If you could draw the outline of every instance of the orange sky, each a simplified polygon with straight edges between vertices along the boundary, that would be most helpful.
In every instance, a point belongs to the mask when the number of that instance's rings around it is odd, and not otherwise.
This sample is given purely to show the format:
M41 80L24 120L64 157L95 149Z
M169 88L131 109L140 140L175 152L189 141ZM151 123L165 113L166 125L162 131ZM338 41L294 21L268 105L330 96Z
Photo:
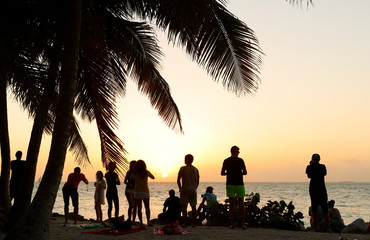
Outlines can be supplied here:
M201 181L226 181L220 174L222 162L228 156L231 145L238 145L241 149L241 157L245 160L248 172L245 181L279 182L294 181L308 181L304 173L311 156L315 152L319 153L328 170L327 181L369 181L370 159L369 143L370 139L370 93L370 30L368 20L369 1L316 1L314 7L299 9L290 6L283 0L229 0L229 9L255 31L265 55L261 75L262 83L256 96L241 98L227 92L186 56L182 50L167 45L163 34L159 33L165 56L162 73L171 86L172 93L182 115L185 135L177 134L166 127L151 108L148 99L138 92L133 82L129 82L126 97L118 102L120 121L118 135L124 141L129 160L143 159L147 162L148 168L156 177L156 181L175 181L178 169L183 163L184 156L189 153L195 155L194 165L200 169ZM17 104L9 101L9 120L12 157L18 149L26 152L31 126L26 114L20 110ZM88 145L92 166L82 170L92 182L96 170L103 170L100 161L99 142L95 125L83 123L81 127L83 137ZM45 138L40 155L37 178L42 174L48 154L50 138ZM63 181L76 165L69 153L66 163ZM168 178L160 177L167 172Z

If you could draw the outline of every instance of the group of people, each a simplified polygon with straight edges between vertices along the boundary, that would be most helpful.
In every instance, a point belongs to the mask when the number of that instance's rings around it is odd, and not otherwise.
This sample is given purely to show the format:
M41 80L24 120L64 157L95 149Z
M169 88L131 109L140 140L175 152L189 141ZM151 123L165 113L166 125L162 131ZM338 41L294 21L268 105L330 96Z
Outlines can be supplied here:
M175 197L175 191L171 189L169 193L170 197L164 203L164 211L170 218L179 219L181 208L183 226L187 226L187 209L189 204L191 208L191 225L195 228L197 215L206 207L205 202L212 200L216 200L216 196L212 193L213 187L208 187L198 210L196 209L197 201L197 189L199 185L199 172L197 168L192 165L194 158L191 154L185 155L185 166L181 167L178 173L177 182L181 198ZM142 216L142 202L146 211L147 223L150 227L150 205L149 201L150 197L148 183L148 178L154 179L155 178L151 172L147 170L144 160L130 161L130 166L124 180L126 197L129 204L128 213L128 219L134 222L137 214L141 225L143 225ZM235 228L235 205L238 204L241 217L242 217L241 228L246 228L244 203L245 191L243 177L247 172L245 165L244 160L238 157L240 152L236 145L231 148L231 156L224 160L221 171L221 175L226 177L226 193L230 203L230 228ZM306 169L306 173L310 180L309 191L311 202L311 221L313 231L318 231L318 214L320 205L326 225L326 231L331 232L329 211L328 204L328 198L324 178L327 173L326 166L320 163L320 155L315 153ZM111 219L111 215L113 208L113 203L115 209L114 216L118 219L119 209L119 202L118 193L116 185L120 185L120 181L118 175L115 171L117 166L114 162L110 162L107 166L107 171L103 177L103 171L97 171L96 176L95 189L95 193L94 197L97 222L102 222L102 212L101 205L105 203L105 198L107 199L108 207L108 218ZM81 172L80 167L76 167L73 173L69 174L68 178L62 189L63 193L65 217L65 223L68 223L69 203L71 197L74 210L74 223L77 224L78 208L78 185L82 181L88 185L88 180ZM10 193L11 199L15 198L20 185L25 165L25 161L21 161L22 152L17 150L16 159L11 164L12 174L10 182ZM329 201L329 206L332 212L337 214L340 212L333 207L333 201ZM106 189L106 196L103 195Z
M197 202L197 189L199 185L199 172L197 168L192 165L194 158L191 154L185 155L185 166L180 168L177 179L177 184L179 188L180 196L179 201L176 199L174 189L169 191L170 197L164 202L164 213L166 213L166 208L169 206L173 206L170 211L170 216L173 218L179 217L179 212L176 212L176 208L179 209L178 204L172 204L177 202L181 205L182 211L182 220L184 228L188 225L187 216L187 209L189 204L191 208L191 226L196 227L196 218L201 212L207 210L207 205L205 204L212 200L217 200L216 195L213 194L213 189L210 185L206 190L206 193L202 195L202 201L197 210L196 208ZM235 228L235 206L237 201L239 206L239 210L242 217L241 228L246 229L245 218L245 212L244 203L245 191L243 179L243 175L248 174L245 165L244 160L238 157L240 152L238 146L233 146L231 149L231 156L224 160L221 171L221 175L226 177L226 192L230 202L230 219L231 223L230 228Z
M311 205L309 209L310 221L312 231L319 231L319 220L324 218L326 229L326 231L331 232L332 230L331 225L331 221L336 224L335 228L340 228L339 230L344 227L344 223L341 217L340 213L338 209L334 208L335 201L333 200L328 201L328 197L324 179L327 173L326 166L320 163L320 155L316 153L313 154L310 162L306 169L306 173L308 178L310 178L309 192L311 201ZM338 231L337 229L334 230Z
M128 220L134 222L137 214L141 225L143 225L142 216L142 203L143 201L146 210L147 224L151 226L150 219L149 196L148 178L154 179L155 178L150 171L148 171L144 160L130 161L130 167L124 179L124 184L126 184L125 193L129 205L128 212ZM107 166L107 171L103 177L102 171L97 171L96 176L96 181L94 182L95 190L94 198L95 202L96 218L96 222L103 222L102 216L103 216L101 205L105 203L105 197L108 204L108 217L110 221L112 217L113 204L114 206L114 217L119 218L119 202L117 186L121 184L117 173L115 172L116 168L116 164L114 162L110 162ZM88 181L85 176L81 171L79 167L75 167L74 173L69 174L67 180L62 189L64 202L65 222L66 224L68 221L69 207L69 200L71 197L74 210L74 223L77 224L78 210L78 193L77 189L80 182L82 181L88 185ZM106 194L104 195L106 189Z
M199 172L197 168L192 165L194 158L190 153L185 156L185 166L181 167L178 173L177 182L180 194L180 198L176 197L174 189L169 191L170 197L164 202L164 215L161 217L167 217L177 221L180 217L180 212L182 212L182 218L183 226L188 226L187 215L187 209L189 204L191 208L191 226L195 228L197 215L205 211L210 200L216 200L212 187L208 187L205 194L201 195L203 199L197 211L197 189L199 185ZM128 213L128 219L134 223L137 214L141 225L143 225L142 216L142 202L146 211L147 225L151 227L150 216L150 212L148 178L155 179L151 172L147 170L144 160L130 161L130 167L124 179L124 184L126 184L125 194L129 204ZM226 176L226 191L230 201L231 224L230 228L235 228L235 205L238 203L242 221L241 228L246 228L245 221L244 199L245 193L243 177L247 172L243 159L239 158L239 149L236 145L231 148L231 156L224 160L221 172L221 176ZM116 166L115 162L110 162L107 167L107 171L105 175L100 171L96 172L95 193L94 197L97 222L102 222L102 214L101 205L105 203L104 192L106 188L106 197L108 205L108 217L110 220L114 204L115 209L114 216L118 219L119 209L119 202L117 189L116 185L120 185L119 175L115 172ZM65 223L68 223L69 203L69 198L71 198L74 209L74 223L77 224L78 208L78 194L77 190L78 186L81 181L88 184L88 180L81 172L80 167L76 167L73 173L69 174L68 178L62 189L63 193L65 217Z

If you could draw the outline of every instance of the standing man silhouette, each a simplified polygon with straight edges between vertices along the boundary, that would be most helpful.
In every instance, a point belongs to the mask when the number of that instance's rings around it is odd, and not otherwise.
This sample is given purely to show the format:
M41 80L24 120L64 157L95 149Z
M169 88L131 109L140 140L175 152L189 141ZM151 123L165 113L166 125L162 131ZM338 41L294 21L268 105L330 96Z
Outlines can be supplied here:
M180 203L182 206L182 210L184 225L182 226L187 227L187 205L190 204L192 211L192 218L191 223L192 227L195 227L196 213L197 213L196 209L197 199L197 190L199 183L199 172L197 168L192 165L194 157L190 154L185 155L185 166L181 167L178 173L177 183L180 191Z
M81 173L81 169L77 166L74 170L74 172L69 174L68 177L67 181L64 185L62 189L64 202L65 222L66 223L68 222L69 206L69 198L70 196L72 200L72 204L74 208L74 224L77 224L77 220L79 208L78 195L78 191L77 191L79 183L82 181L86 184L88 184L88 180L86 179L85 175Z
M243 175L247 175L247 171L245 165L244 160L238 157L240 152L238 146L233 146L231 149L231 156L224 160L221 172L221 176L227 176L226 181L226 192L230 202L231 229L235 229L235 203L237 198L241 217L242 215L242 219L241 228L244 229L246 228L245 221L245 214L244 201L245 191L243 179Z

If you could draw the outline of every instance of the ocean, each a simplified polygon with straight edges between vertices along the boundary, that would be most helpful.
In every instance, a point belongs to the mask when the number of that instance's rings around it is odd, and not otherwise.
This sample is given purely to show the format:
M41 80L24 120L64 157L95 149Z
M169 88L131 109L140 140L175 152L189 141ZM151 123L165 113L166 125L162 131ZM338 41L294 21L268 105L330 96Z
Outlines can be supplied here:
M339 209L345 224L347 225L359 218L363 218L366 222L370 220L370 206L369 202L370 196L370 183L362 183L346 182L332 183L330 182L326 184L329 199L335 199L335 207ZM291 200L295 207L295 212L301 211L304 216L303 222L307 228L309 222L308 209L310 205L310 200L308 190L309 182L289 183L282 183L276 182L272 183L250 182L245 182L246 193L254 192L260 194L261 200L258 207L264 206L268 200L277 201L283 200L288 204ZM179 196L178 188L176 182L149 182L150 196L151 219L157 218L158 214L162 212L164 202L168 195L168 191L172 189L176 190L176 196ZM88 219L92 218L95 219L94 200L94 193L95 189L93 183L85 184L81 182L78 189L79 195L79 214ZM198 193L198 205L201 201L201 194L205 192L207 186L212 186L219 202L223 203L226 198L225 182L203 182L199 184ZM127 215L128 204L124 192L125 185L118 186L120 209L120 215ZM62 194L62 188L64 183L61 183L54 207L53 212L64 214L64 206ZM107 204L102 206L103 214L103 219L107 219ZM145 211L143 208L143 219L145 223ZM35 190L39 184L35 183ZM70 206L70 213L74 210Z

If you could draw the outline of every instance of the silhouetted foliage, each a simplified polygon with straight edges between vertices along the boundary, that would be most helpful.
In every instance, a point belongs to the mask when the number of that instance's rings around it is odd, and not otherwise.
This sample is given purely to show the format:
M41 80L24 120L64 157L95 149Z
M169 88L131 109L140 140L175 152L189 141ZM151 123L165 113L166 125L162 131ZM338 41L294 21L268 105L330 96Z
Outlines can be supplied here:
M260 193L251 193L246 195L244 204L246 209L246 221L249 226L259 226L290 230L303 231L304 229L304 223L300 220L304 218L302 212L294 213L295 206L293 205L292 201L288 204L284 201L273 201L269 200L266 205L261 208L257 205L260 201ZM208 204L209 208L206 214L207 221L206 225L213 226L227 226L230 224L229 201L227 198L224 204L213 201ZM241 218L237 204L236 206L236 217L237 225L241 225Z

